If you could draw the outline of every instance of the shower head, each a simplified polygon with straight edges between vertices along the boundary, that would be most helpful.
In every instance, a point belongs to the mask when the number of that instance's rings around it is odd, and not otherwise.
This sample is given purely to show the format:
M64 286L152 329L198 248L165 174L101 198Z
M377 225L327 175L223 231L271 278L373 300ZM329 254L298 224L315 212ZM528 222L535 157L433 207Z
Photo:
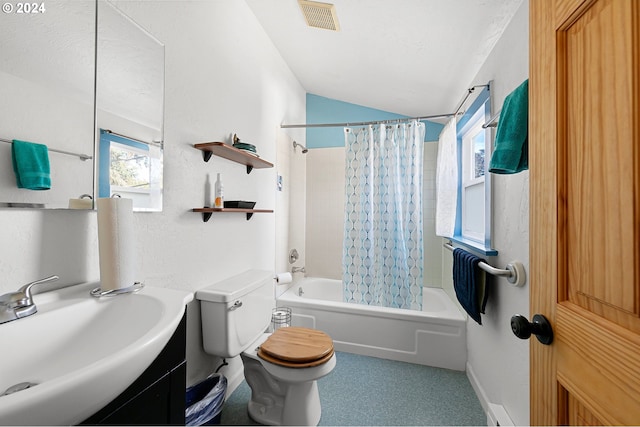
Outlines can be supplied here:
M308 149L304 146L303 145L298 143L295 141L293 141L294 152L296 147L301 147L302 149L302 153L305 154L308 152Z

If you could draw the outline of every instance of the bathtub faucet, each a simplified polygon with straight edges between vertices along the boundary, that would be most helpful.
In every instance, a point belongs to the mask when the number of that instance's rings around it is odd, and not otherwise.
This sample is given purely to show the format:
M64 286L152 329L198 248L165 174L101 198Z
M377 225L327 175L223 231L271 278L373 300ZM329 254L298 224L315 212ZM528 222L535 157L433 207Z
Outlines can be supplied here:
M293 266L291 272L294 273L300 272L302 273L306 273L304 265L303 267L297 267Z

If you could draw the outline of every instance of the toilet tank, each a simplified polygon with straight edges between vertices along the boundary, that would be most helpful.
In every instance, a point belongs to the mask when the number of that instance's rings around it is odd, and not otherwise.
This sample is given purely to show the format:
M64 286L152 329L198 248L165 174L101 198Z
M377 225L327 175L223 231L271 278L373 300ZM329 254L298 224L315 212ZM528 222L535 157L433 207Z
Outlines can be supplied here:
M229 278L197 291L195 295L200 302L202 323L203 345L206 353L222 357L234 357L238 355L262 334L266 331L270 323L272 310L275 306L274 273L261 270L250 270Z

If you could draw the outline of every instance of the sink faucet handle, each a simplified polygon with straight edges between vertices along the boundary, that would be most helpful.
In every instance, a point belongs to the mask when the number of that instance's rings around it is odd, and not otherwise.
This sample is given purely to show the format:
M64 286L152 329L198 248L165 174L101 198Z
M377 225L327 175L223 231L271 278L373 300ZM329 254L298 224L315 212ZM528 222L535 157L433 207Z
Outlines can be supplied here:
M35 281L25 285L20 288L14 297L14 301L19 302L21 306L28 305L32 305L32 288L37 285L46 283L54 281L59 279L59 276L53 274L52 276Z
M49 277L35 281L23 286L17 291L8 293L0 296L0 324L26 317L36 313L37 312L37 308L32 299L32 288L37 285L60 279L55 275Z

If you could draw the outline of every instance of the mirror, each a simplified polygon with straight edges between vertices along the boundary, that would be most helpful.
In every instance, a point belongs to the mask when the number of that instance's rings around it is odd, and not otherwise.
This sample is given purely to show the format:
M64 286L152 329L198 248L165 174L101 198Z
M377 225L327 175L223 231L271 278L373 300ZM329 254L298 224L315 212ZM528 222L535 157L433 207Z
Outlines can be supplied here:
M101 0L98 5L96 96L96 108L98 131L97 170L97 197L110 197L116 194L133 200L134 211L162 211L162 187L164 87L164 45L109 2Z
M134 199L134 211L162 211L162 173L164 86L164 45L107 1L55 0L27 13L19 13L17 8L3 14L0 29L0 88L4 100L0 105L0 207L75 209L90 209L94 206L89 197L108 197L114 193ZM18 188L12 162L12 143L14 139L47 145L51 184L50 189L43 191Z
M94 107L94 77L96 4L92 2L68 0L57 0L53 2L45 2L35 9L18 8L16 3L8 3L3 10L0 32L0 91L4 97L0 105L0 207L68 208L71 200L78 200L84 194L93 195ZM51 179L50 189L42 191L18 187L12 163L12 139L42 144L48 147L49 174Z

